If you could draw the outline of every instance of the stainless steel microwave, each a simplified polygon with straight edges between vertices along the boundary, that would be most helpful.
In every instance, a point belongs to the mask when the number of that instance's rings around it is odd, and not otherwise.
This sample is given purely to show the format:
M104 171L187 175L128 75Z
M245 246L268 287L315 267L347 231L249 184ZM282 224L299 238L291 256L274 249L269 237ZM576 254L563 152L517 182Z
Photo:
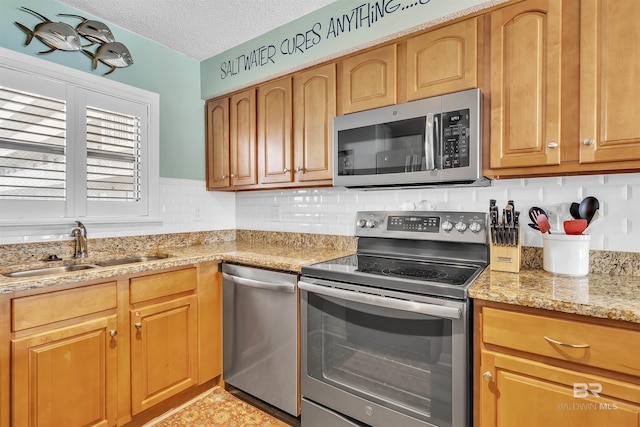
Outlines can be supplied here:
M481 127L481 94L479 88L346 115L334 118L334 186L354 187L419 186L467 184L488 185L489 181L482 177Z

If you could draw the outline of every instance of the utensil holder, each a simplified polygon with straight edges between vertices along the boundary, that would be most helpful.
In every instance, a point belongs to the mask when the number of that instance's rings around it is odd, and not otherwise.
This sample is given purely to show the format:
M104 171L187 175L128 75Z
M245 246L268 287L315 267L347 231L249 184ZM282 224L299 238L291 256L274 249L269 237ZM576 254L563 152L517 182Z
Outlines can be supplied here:
M493 271L500 271L518 273L521 266L521 252L522 254L521 238L518 238L516 245L512 246L496 245L490 237L491 242L490 247L490 258L491 256L490 269ZM520 226L518 226L518 236L522 237Z

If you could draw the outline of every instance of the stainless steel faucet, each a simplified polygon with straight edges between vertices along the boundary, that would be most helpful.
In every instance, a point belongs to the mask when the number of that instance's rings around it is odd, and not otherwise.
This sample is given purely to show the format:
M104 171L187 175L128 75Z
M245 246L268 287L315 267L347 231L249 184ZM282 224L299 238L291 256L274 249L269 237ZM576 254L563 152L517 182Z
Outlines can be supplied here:
M75 247L74 258L85 258L88 254L88 249L87 232L86 227L79 221L75 221L76 225L71 231L71 236L75 238Z

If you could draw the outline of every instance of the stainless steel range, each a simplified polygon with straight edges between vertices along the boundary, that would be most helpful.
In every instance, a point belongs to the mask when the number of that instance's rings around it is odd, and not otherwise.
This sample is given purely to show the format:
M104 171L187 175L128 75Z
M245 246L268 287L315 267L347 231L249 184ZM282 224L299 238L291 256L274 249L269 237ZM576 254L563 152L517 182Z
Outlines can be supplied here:
M304 267L300 281L302 354L301 369L302 427L351 426L398 427L451 426L458 427L471 425L471 304L466 291L489 262L487 214L479 212L373 212L358 212L356 220L356 234L359 238L357 254Z

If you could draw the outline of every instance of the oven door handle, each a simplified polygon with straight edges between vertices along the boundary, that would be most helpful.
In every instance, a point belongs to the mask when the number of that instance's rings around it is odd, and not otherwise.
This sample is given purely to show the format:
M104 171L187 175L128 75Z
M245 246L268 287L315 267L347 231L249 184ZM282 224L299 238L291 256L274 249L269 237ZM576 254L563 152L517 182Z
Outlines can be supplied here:
M432 304L402 300L393 298L343 290L325 286L320 286L306 282L298 281L298 287L303 290L322 295L370 305L428 315L441 318L454 319L460 319L462 314L459 308L450 307Z
M295 292L296 288L294 284L281 284L261 281L237 276L226 273L222 273L223 279L231 282L238 285L251 287L261 289L280 292L291 293Z

